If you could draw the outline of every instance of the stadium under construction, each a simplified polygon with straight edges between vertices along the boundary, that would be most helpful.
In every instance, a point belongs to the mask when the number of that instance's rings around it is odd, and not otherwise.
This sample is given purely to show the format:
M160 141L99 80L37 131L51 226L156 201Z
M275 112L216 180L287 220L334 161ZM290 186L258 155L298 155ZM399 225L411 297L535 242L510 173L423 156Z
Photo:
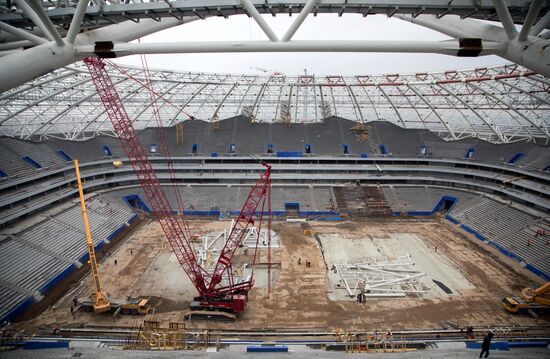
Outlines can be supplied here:
M0 287L1 357L168 357L180 350L195 356L287 355L299 357L339 357L343 351L373 357L469 357L485 346L488 331L493 335L489 348L503 357L547 357L550 338L550 55L549 48L550 4L546 1L334 1L330 0L262 1L96 1L42 2L34 0L0 1L0 205ZM382 75L242 74L203 73L149 68L145 54L213 52L374 52L429 53L465 57L497 55L507 64L448 71ZM438 31L453 39L442 41L343 41L291 40L305 19L318 13L336 16L383 15ZM199 19L245 15L258 25L269 41L148 43L132 40ZM280 40L264 18L289 14L295 19ZM120 64L115 57L141 55L142 67Z

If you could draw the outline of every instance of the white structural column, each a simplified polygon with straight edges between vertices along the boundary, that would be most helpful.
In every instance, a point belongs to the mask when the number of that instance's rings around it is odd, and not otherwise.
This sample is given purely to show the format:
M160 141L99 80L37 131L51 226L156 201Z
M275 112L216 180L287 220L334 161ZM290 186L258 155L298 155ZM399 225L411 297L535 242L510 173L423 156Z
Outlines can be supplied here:
M318 0L308 0L308 1L297 17L288 29L285 34L281 40L282 42L290 41L295 33L299 28L308 15L313 9L318 2Z
M75 13L73 16L66 38L66 40L69 44L73 44L78 33L85 13L87 8L88 0L79 0Z
M512 39L516 37L517 33L513 20L509 12L504 0L493 0L494 5L500 20L507 35L508 39Z
M357 118L360 123L364 123L364 117L361 109L354 92L353 91L351 87L351 86L346 83L345 87L352 101L352 106L354 107Z
M525 19L521 30L518 36L518 41L522 42L526 41L529 33L536 21L539 13L542 6L543 0L534 0L527 15Z
M249 15L253 17L253 18L263 31L270 40L275 42L279 41L277 36L261 15L254 6L250 0L241 0L241 3Z
M219 111L223 105L225 101L230 95L237 86L238 84L236 83L232 85L232 86L225 94L221 100L216 107L211 119L211 122L217 115Z

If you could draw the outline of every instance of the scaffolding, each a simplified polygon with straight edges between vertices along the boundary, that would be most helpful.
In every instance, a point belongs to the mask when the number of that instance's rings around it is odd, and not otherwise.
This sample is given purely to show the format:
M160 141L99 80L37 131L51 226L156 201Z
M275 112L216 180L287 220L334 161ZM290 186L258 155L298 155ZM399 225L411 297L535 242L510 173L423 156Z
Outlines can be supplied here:
M362 122L357 124L351 128L352 133L354 133L356 142L366 142L369 138L369 134L367 126L364 125L366 124Z

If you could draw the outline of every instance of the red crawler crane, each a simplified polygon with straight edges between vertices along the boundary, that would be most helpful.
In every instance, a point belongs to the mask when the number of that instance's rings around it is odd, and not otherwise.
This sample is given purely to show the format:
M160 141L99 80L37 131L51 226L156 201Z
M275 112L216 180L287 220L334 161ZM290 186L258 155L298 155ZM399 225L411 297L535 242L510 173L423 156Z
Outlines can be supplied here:
M263 217L263 212L267 196L268 212L270 211L271 166L262 162L266 170L252 188L239 215L230 231L212 274L198 264L194 249L182 225L172 213L172 209L148 158L146 151L138 139L137 134L114 85L105 68L105 64L101 58L86 58L84 61L87 66L99 96L113 125L114 130L118 137L156 218L160 224L180 264L200 294L190 308L194 310L217 310L236 313L244 311L248 293L253 285L253 275L246 281L234 283L231 261L238 247L242 245L247 235L247 228L254 223L254 215L260 207L260 230ZM254 256L255 262L260 231L259 229ZM268 216L268 234L270 229Z

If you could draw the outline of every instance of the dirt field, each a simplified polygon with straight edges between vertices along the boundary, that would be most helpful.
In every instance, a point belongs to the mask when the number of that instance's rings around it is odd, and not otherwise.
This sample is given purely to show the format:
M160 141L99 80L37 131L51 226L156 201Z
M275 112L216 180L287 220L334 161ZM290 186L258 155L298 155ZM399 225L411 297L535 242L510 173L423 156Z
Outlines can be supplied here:
M247 311L234 323L197 322L191 324L198 327L237 329L276 328L335 328L380 330L387 329L440 328L445 321L461 325L535 325L550 324L548 318L536 319L526 316L508 314L501 306L502 297L518 293L526 286L538 286L542 281L478 240L470 238L449 224L435 220L410 222L385 221L343 222L308 222L307 226L323 237L341 237L347 240L366 241L375 238L379 241L398 239L397 233L420 237L427 257L430 248L437 248L436 256L458 273L456 286L461 285L456 295L424 298L368 299L367 304L360 304L348 298L333 300L331 285L327 285L327 269L318 243L314 237L303 235L303 223L274 223L273 228L280 236L281 248L273 251L272 261L276 267L271 298L268 298L265 274L259 274L258 282L264 282L251 290ZM140 229L129 238L100 265L100 272L105 289L111 298L123 298L129 295L152 296L156 310L145 319L166 322L183 320L183 313L196 293L189 280L177 262L157 223L151 222ZM29 330L34 328L73 325L137 326L144 317L119 316L116 320L107 315L95 315L77 312L73 317L70 312L71 299L75 296L83 297L91 293L91 283L88 275L74 289L68 288L66 296L36 319L17 324ZM190 221L194 234L224 229L228 222L205 221ZM267 256L265 251L260 251L259 268L265 267ZM425 262L428 268L439 262ZM311 267L304 266L307 260L311 261ZM331 250L324 245L325 254Z

